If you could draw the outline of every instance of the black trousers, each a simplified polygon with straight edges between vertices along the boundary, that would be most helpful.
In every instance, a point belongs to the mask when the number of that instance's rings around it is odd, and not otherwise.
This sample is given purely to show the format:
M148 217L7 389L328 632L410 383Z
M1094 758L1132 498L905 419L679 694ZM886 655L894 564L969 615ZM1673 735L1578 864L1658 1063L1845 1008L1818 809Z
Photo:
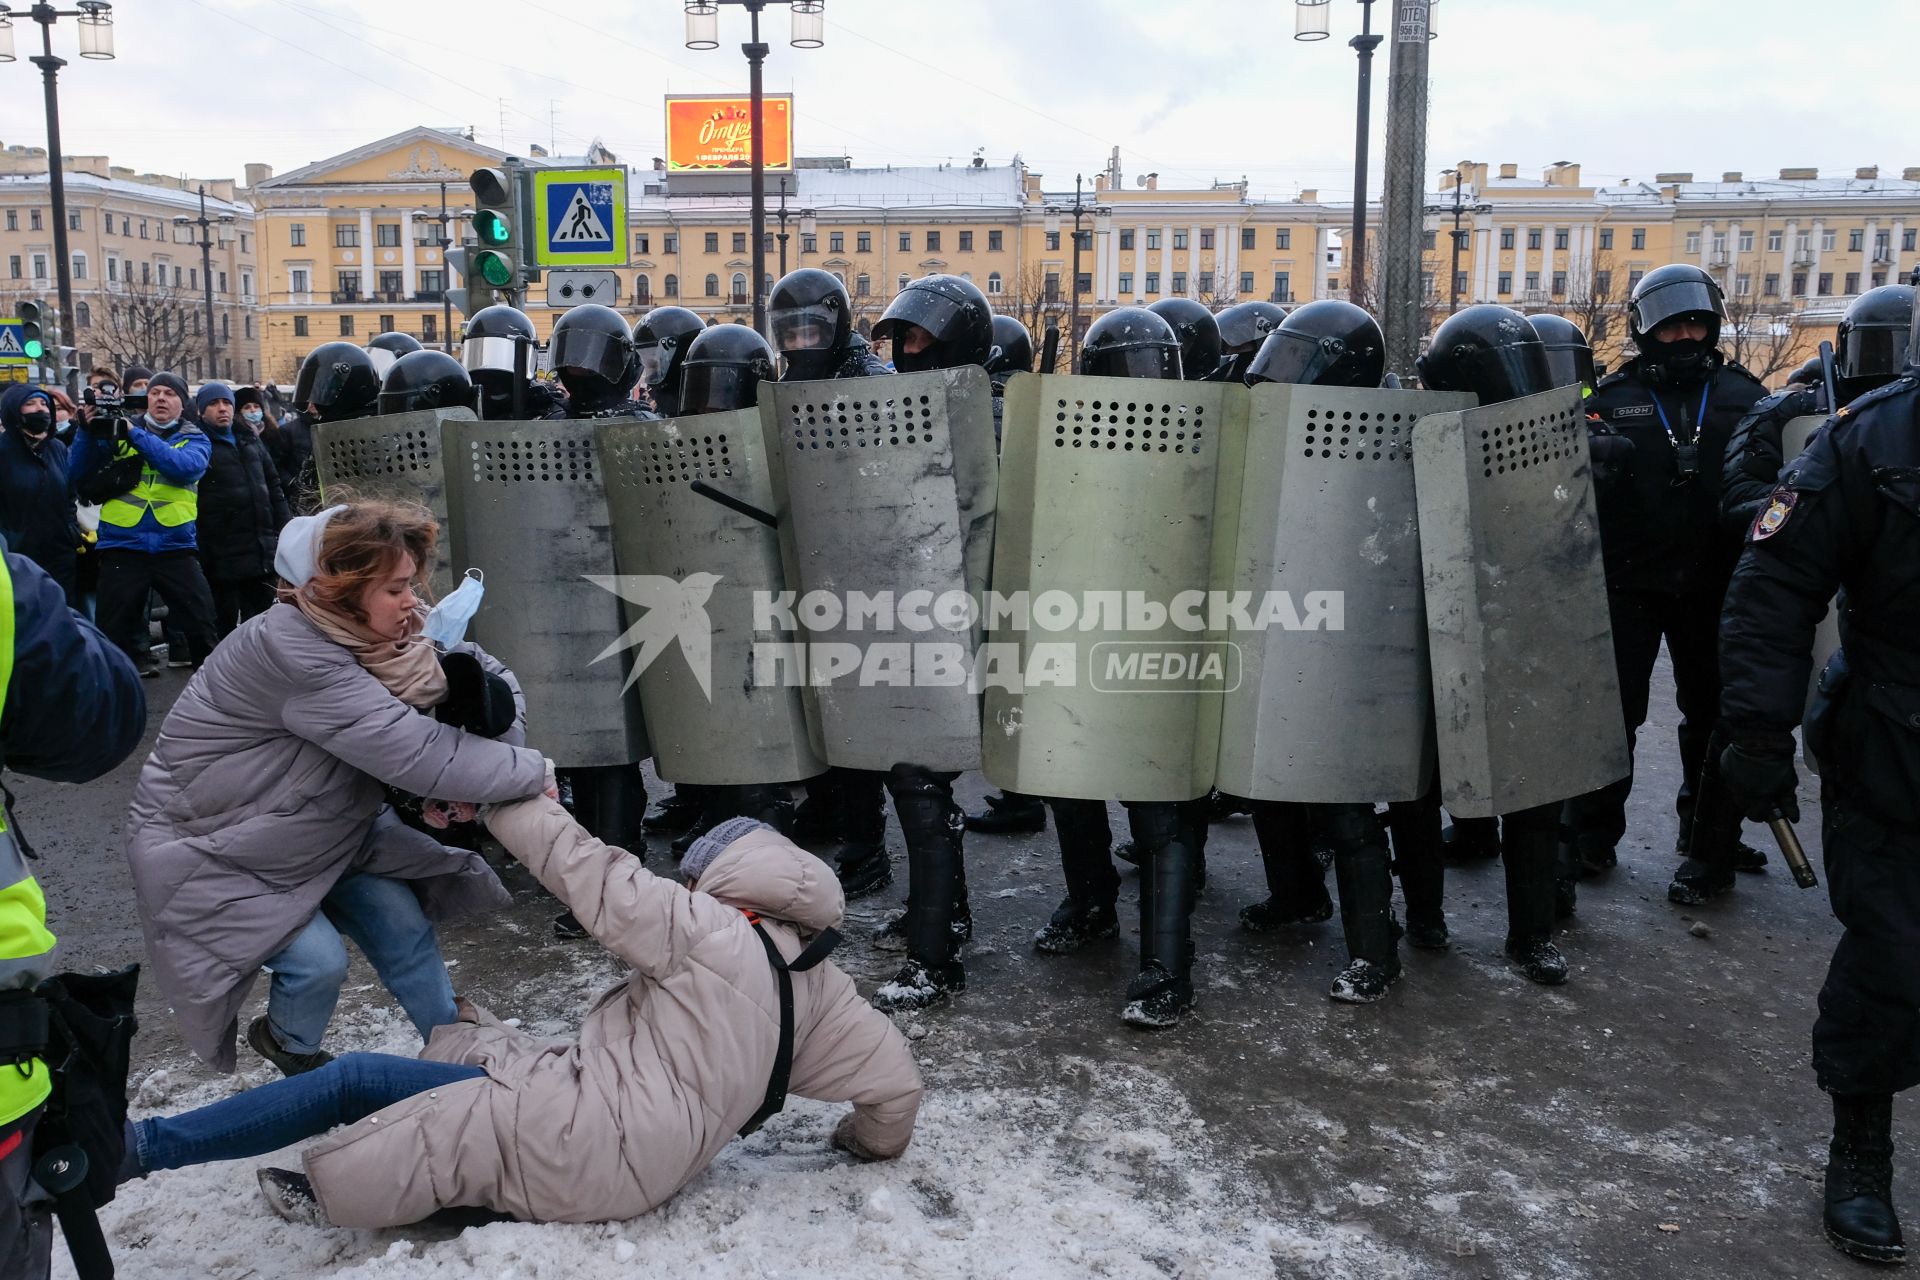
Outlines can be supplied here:
M50 1274L50 1252L56 1224L51 1212L53 1202L30 1184L34 1133L45 1107L36 1107L25 1116L0 1128L0 1146L11 1147L0 1159L0 1276L21 1280L44 1280Z
M176 624L185 632L193 665L203 662L216 643L212 593L194 550L150 553L115 548L101 551L96 620L103 633L144 669L152 662L145 607L149 590L157 592L169 609L169 625Z
M1609 601L1615 655L1630 753L1648 714L1651 678L1663 638L1671 658L1678 707L1682 717L1678 732L1682 779L1675 806L1683 839L1693 828L1695 790L1706 757L1708 740L1717 719L1720 690L1718 659L1719 620L1725 586L1683 595L1641 591L1611 591ZM1626 803L1633 787L1630 777L1566 802L1564 819L1576 849L1599 852L1614 849L1626 831Z
M1831 782L1823 782L1823 856L1831 905L1844 930L1818 998L1819 1012L1812 1031L1813 1064L1820 1087L1834 1093L1886 1095L1920 1084L1920 829L1883 825L1859 810Z
M276 601L275 585L263 577L236 580L210 579L209 583L213 604L214 625L217 639L223 639L234 631L240 623L265 612Z
M851 775L879 780L891 798L902 829L908 857L909 887L906 915L906 939L910 958L934 968L955 960L958 948L952 924L963 915L970 914L964 871L964 815L953 798L952 786L959 773L931 770L921 765L897 764L884 775L850 770ZM855 781L849 787L865 785Z

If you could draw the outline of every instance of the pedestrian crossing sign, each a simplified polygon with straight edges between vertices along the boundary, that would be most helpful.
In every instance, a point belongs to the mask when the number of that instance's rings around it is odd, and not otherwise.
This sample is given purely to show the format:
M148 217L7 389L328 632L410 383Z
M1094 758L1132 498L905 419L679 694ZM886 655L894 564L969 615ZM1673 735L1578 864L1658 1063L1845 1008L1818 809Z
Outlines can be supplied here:
M24 365L28 359L25 350L25 333L23 321L17 317L0 317L0 365L17 363Z
M534 199L537 236L535 258L540 265L549 267L624 266L629 261L626 249L626 169L622 167L586 169L540 169L534 171Z

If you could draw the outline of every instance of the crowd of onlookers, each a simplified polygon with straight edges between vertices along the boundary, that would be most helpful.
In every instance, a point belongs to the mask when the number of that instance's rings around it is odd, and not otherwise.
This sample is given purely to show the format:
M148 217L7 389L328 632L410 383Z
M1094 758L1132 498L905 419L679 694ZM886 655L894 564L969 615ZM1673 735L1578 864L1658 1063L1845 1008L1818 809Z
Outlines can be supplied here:
M152 629L161 624L167 666L199 666L221 637L274 602L273 560L278 533L292 514L312 508L315 493L310 426L273 385L203 384L195 391L177 374L132 365L118 373L94 369L77 403L61 387L19 383L0 391L0 533L9 549L39 564L62 586L71 605L87 615L151 677L162 666Z

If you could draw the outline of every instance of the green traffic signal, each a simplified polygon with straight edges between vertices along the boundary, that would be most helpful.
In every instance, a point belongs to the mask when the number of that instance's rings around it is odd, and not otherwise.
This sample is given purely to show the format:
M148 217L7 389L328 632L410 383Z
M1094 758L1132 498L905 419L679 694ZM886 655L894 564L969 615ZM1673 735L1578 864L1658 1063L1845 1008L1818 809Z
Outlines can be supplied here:
M475 253L470 258L470 271L495 288L507 288L513 283L514 271L511 263L505 256L497 252L489 250Z
M511 238L511 230L507 220L498 213L490 210L482 210L472 214L472 224L480 243L491 246L507 245Z
M22 346L24 354L31 359L38 360L43 358L46 350L43 334L42 319L44 312L43 304L35 301L26 301L19 304L17 308L22 325Z

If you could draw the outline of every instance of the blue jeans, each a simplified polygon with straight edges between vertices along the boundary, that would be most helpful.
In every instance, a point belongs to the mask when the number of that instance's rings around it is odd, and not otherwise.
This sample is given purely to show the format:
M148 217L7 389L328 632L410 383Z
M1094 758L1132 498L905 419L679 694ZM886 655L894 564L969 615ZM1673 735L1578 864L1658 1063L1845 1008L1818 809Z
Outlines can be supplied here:
M274 1037L290 1052L306 1054L317 1050L335 1009L349 967L342 933L357 945L425 1040L434 1027L456 1021L453 990L431 926L410 886L404 881L368 874L349 874L328 891L319 911L283 950L265 961L272 975L267 1014Z
M142 1173L265 1154L322 1133L339 1124L350 1123L413 1095L487 1074L477 1067L373 1053L348 1053L315 1070L269 1083L181 1115L135 1121L132 1128Z

